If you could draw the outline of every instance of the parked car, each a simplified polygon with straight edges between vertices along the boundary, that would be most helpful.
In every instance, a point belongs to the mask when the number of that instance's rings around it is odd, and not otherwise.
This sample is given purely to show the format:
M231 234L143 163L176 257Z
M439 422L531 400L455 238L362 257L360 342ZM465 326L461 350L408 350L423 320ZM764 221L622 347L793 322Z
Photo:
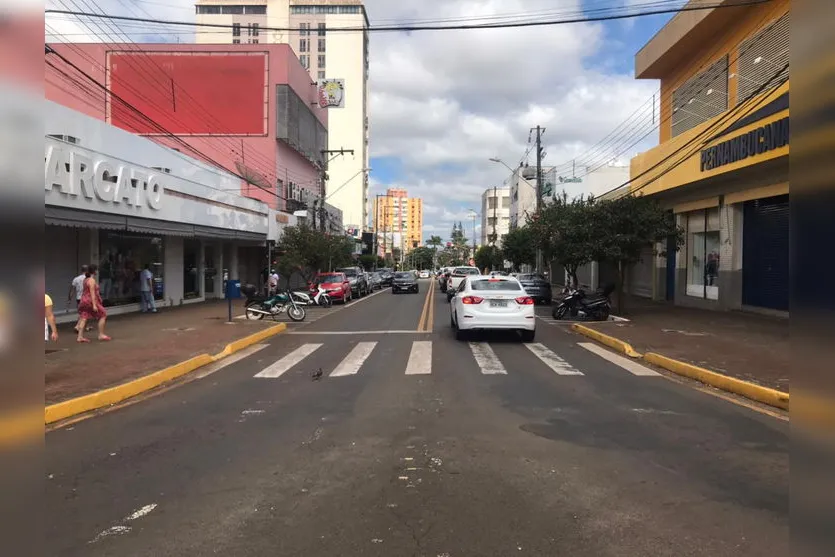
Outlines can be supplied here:
M438 280L441 292L446 292L447 284L451 267L445 267L440 269L438 273Z
M463 279L468 276L481 275L481 273L478 268L470 266L459 266L452 269L447 280L447 285L446 289L447 299L448 303L451 300Z
M471 331L500 330L511 330L520 331L523 342L532 342L535 338L536 322L533 298L527 294L519 281L513 277L470 275L463 278L451 299L450 308L450 322L458 340L465 340Z
M427 270L421 270L419 274L419 278L423 279L427 279L430 278L430 272Z
M373 272L369 273L369 281L371 290L378 290L382 289L382 274L378 271Z
M410 271L405 272L397 272L394 278L392 288L392 293L395 294L402 292L406 292L419 293L419 287L414 273Z
M315 276L313 280L313 286L321 285L326 289L328 294L332 301L347 302L353 298L349 279L344 273L338 272L320 273Z
M385 268L381 268L376 270L380 275L381 279L381 283L383 287L391 286L394 277L394 273L391 269Z
M347 267L345 268L337 269L336 272L344 273L347 277L351 287L353 297L361 298L370 292L369 285L364 270L359 267Z
M523 273L516 277L522 285L526 292L539 304L550 305L552 298L552 290L550 282L542 275L533 273Z

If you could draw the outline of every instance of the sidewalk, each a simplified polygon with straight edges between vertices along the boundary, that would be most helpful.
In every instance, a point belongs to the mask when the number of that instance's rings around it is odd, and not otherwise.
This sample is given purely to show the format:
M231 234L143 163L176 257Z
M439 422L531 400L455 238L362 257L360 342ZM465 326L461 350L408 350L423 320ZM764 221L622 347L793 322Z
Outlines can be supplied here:
M85 334L92 342L88 344L77 344L73 324L59 325L59 342L47 344L45 359L45 397L47 405L107 388L159 370L204 353L214 354L222 350L228 343L276 324L271 320L253 321L236 319L233 324L226 323L228 317L227 302L223 300L162 309L156 314L130 314L108 317L106 332L113 340L109 342L98 342L95 329ZM242 314L242 300L235 300L233 304L233 317Z
M626 301L625 315L629 322L582 323L629 343L639 352L654 352L740 379L783 391L788 393L790 369L789 320L739 312L719 312L679 307L630 296Z

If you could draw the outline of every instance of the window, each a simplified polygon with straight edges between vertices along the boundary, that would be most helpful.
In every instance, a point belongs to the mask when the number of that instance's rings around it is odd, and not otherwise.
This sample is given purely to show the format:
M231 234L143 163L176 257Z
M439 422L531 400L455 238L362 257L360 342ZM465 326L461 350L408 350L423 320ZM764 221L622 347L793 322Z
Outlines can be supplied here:
M714 300L718 299L718 275L720 267L720 220L718 207L695 211L686 214L687 244L687 270L686 295Z
M232 44L241 44L240 41L240 39L236 38L232 40Z
M237 37L241 36L241 32L240 23L233 23L232 33L233 37Z
M322 53L326 52L326 41L327 40L319 38L321 39L318 39L318 53Z
M244 12L244 7L241 5L231 5L227 6L220 6L222 14L227 15L242 15Z
M251 39L251 44L259 44L259 39L255 38L253 39Z
M511 204L511 200L509 196L504 196L506 197L502 197L502 208L510 208Z
M518 291L522 289L519 283L514 280L509 280L497 278L489 279L474 280L470 282L470 289L476 291Z
M196 8L196 14L201 15L216 15L221 14L221 6L209 6L197 5Z
M310 23L306 22L304 22L299 24L300 36L309 36L310 34Z
M325 23L318 23L318 28L317 30L318 36L323 37L326 35L326 27Z
M723 113L728 107L728 55L721 58L706 69L688 80L672 93L672 136L674 137L706 121Z
M251 35L256 37L259 36L259 24L257 23L252 23L251 26Z
M101 230L99 234L100 257L99 266L99 280L102 296L105 306L139 303L140 289L139 274L147 263L154 277L154 299L163 299L164 257L163 238L137 233L122 233Z
M299 44L299 48L300 52L308 52L309 50L309 39L300 39Z
M362 14L362 6L354 5L344 5L340 6L336 5L329 5L325 6L319 5L290 5L290 14Z
M326 59L325 55L319 55L318 58L318 66L321 68L325 67L326 63Z
M496 208L496 203L497 199L494 197L489 197L488 200L488 209L492 209Z
M301 65L306 69L309 69L310 65L310 62L309 55L301 55L300 58Z
M248 15L266 15L267 11L266 10L266 5L250 5L248 6L244 6L244 13Z
M318 79L322 80L326 79L326 71L324 70L319 70L318 73Z

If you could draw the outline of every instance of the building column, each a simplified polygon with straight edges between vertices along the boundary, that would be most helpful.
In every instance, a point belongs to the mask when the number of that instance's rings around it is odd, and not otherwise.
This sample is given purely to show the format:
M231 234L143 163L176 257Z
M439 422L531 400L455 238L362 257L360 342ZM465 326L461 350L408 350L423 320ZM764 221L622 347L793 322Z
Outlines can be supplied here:
M230 280L239 280L240 276L239 269L239 246L233 242L229 249L230 255L230 259L228 263L229 277Z
M742 233L743 203L728 205L723 204L720 208L720 249L719 272L719 294L720 306L724 309L742 309L742 244L743 240Z

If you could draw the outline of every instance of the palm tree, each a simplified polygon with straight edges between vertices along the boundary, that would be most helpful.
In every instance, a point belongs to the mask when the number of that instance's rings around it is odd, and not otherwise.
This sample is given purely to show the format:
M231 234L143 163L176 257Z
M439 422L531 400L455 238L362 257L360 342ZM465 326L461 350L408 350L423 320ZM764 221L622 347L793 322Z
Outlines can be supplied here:
M434 268L438 267L437 261L437 257L438 247L442 245L443 241L441 237L436 235L432 235L425 243L433 248L433 259L432 263Z

